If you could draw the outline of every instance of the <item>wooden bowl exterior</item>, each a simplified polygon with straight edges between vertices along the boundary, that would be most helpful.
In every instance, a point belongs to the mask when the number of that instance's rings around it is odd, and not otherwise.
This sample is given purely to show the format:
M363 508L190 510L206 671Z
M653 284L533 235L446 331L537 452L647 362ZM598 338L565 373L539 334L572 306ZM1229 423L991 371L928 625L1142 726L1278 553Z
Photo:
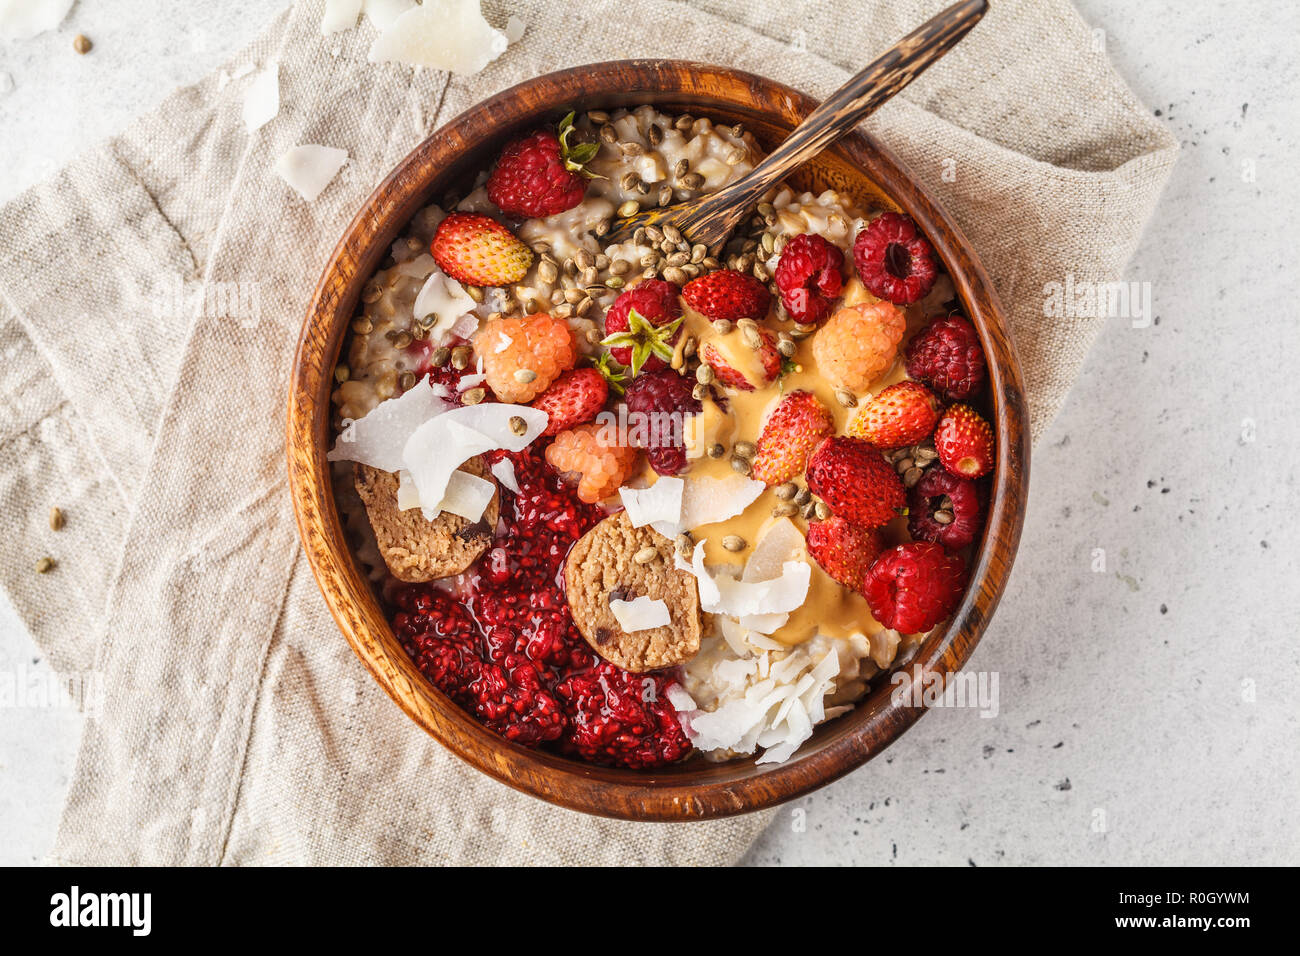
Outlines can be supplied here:
M767 145L780 141L817 103L783 84L740 71L681 61L626 60L579 67L535 78L483 102L437 131L412 152L365 202L332 255L307 311L293 368L286 428L289 477L302 542L325 599L348 642L383 688L411 718L459 757L512 787L574 810L634 820L688 820L748 812L779 804L827 784L878 754L920 717L921 709L891 702L889 681L880 682L850 713L821 725L795 758L781 765L756 765L753 758L717 764L696 760L649 772L600 767L513 745L486 729L430 685L402 650L347 545L333 497L327 461L332 371L365 283L414 214L449 188L461 186L488 164L508 137L573 110L646 104L744 125ZM832 188L909 213L933 244L984 344L990 375L988 408L997 432L997 464L988 521L971 563L971 585L949 624L931 633L908 666L941 675L959 669L968 658L1002 595L1018 543L1027 491L1029 456L1028 418L1020 368L994 288L961 232L879 144L857 131L804 170L799 186L816 190Z

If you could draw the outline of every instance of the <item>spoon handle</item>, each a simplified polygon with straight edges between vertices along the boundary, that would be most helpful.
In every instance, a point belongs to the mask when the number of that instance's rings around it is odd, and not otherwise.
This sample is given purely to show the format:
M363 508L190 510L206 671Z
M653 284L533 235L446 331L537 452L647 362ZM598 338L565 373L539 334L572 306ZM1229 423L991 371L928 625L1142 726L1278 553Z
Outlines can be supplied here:
M988 8L987 0L961 0L914 30L829 96L774 150L747 176L701 201L687 229L692 239L712 248L723 242L759 198L793 171L848 132L950 50L976 25Z

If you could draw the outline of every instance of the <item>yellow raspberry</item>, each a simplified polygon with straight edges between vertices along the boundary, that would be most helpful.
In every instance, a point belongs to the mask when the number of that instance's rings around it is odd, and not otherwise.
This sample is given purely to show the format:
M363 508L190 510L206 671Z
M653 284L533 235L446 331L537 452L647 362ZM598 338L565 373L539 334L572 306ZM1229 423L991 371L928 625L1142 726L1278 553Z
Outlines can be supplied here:
M812 352L820 373L836 385L855 391L864 391L893 364L906 327L904 312L886 300L840 308L815 334L812 343Z
M616 443L606 444L605 440L615 437L604 433L605 426L591 423L560 432L546 451L547 462L558 472L572 479L576 474L578 498L588 503L598 503L616 494L619 488L635 471L639 448Z
M544 391L564 372L574 367L578 354L572 331L564 321L543 312L535 315L512 318L501 318L488 321L472 340L475 353L482 361L487 384L501 402L518 404L528 402Z

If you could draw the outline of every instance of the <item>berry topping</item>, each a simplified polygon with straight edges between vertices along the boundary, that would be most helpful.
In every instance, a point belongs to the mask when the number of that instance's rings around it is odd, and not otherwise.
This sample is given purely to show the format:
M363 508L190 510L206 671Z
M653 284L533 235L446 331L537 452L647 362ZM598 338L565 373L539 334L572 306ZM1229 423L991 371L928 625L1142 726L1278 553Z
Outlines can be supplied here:
M834 300L839 296L843 281L841 271L844 259L842 250L817 234L805 233L797 236L787 243L781 254L774 277L783 304L794 321L804 324L818 324L830 315Z
M578 498L592 505L613 496L635 469L639 448L618 444L616 430L603 425L585 424L559 433L546 451L546 459L555 470L568 478L576 480Z
M807 534L808 552L830 577L842 585L855 591L861 591L866 574L884 547L884 539L879 529L863 529L836 515L825 521L814 521L809 524Z
M528 316L489 320L473 339L474 351L482 362L487 384L500 401L510 403L526 403L545 391L562 373L574 367L577 357L577 349L571 329L564 321L544 313Z
M666 690L674 681L662 673L630 673L602 660L595 668L570 678L557 686L556 693L572 717L561 745L594 762L632 767L652 767L671 763L686 755L691 748L676 711L667 698Z
M666 368L672 358L674 345L680 336L681 319L680 290L675 284L657 279L646 279L619 295L605 316L606 338L601 343L609 348L612 356L621 366L630 367L633 377L641 372Z
M725 334L707 333L699 345L699 354L702 361L712 369L715 378L722 385L742 391L750 391L767 386L781 374L782 360L774 333L748 320L742 320L743 324Z
M893 469L884 460L879 450L863 440L850 437L831 437L824 440L812 455L807 467L808 488L831 508L832 512L863 528L878 528L905 511L906 498L903 484Z
M858 235L853 248L854 261L862 283L872 294L899 305L910 304L923 298L933 286L937 273L933 250L929 242L921 236L910 216L888 212L876 218Z
M883 626L906 634L925 633L951 614L959 602L967 582L967 570L960 556L948 553L937 544L922 541L903 544L884 552L872 566L866 577L863 591L873 616Z
M869 401L858 413L849 425L848 434L865 440L882 449L895 449L920 442L931 435L942 412L942 404L934 394L921 383L908 380L890 385Z
M605 406L609 391L608 382L600 370L589 366L564 373L539 396L531 402L531 406L548 412L549 418L543 435L554 435L563 430L592 421Z
M981 494L974 482L953 475L941 468L930 468L909 493L909 511L908 528L913 539L935 542L949 550L957 550L971 544L980 529L982 516Z
M734 322L744 318L760 320L766 316L770 303L771 296L766 286L753 276L731 269L722 269L694 278L683 287L682 294L686 301L693 309L712 321L725 320Z
M937 318L908 342L905 360L908 375L934 388L946 401L966 401L976 394L982 385L986 375L985 357L975 327L964 317L955 313Z
M799 390L786 395L769 416L763 427L752 462L751 478L764 482L770 486L789 481L804 471L810 454L823 438L834 431L833 420L828 410L811 392Z
M939 460L943 467L953 474L970 479L981 477L993 470L995 458L994 440L992 428L983 418L968 405L959 404L950 407L941 418L934 433L934 441Z
M813 356L821 373L836 385L858 392L867 390L871 384L889 369L895 359L898 347L906 328L906 320L901 310L886 302L875 302L840 308L814 335L812 341Z
M573 132L573 113L569 113L559 124L558 133L544 129L506 145L486 186L488 198L506 214L527 218L539 218L557 214L578 205L584 197L587 179L591 177L583 165L594 158L599 149L598 143L569 144L569 138Z
M452 278L470 285L484 287L502 286L522 280L532 264L534 253L504 225L483 214L455 212L443 219L433 237L430 248L433 257L441 269Z
M702 403L693 397L693 387L690 381L670 369L647 372L635 378L627 388L626 401L629 412L637 416L636 420L643 426L644 444L651 467L660 475L676 475L685 470L687 463L684 434L686 416L702 411Z

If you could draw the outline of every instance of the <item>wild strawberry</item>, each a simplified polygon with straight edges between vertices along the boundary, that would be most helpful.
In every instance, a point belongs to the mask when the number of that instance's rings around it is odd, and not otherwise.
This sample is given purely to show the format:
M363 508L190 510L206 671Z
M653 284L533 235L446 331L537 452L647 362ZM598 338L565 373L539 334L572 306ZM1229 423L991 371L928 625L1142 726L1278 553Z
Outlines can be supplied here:
M742 391L750 391L767 386L781 374L782 360L774 334L765 328L745 325L724 334L706 333L699 346L700 359L711 368L718 382L722 385Z
M762 319L766 316L770 303L770 293L764 284L752 276L733 269L721 269L692 279L683 287L682 294L691 308L713 321L726 320L734 322L743 318Z
M461 282L480 287L502 286L522 280L533 262L534 253L504 225L483 214L455 212L449 215L440 223L431 242L431 253L440 268L448 275Z
M907 634L925 633L950 615L959 603L967 582L967 570L960 556L948 553L937 544L922 541L903 544L884 552L876 561L866 575L863 591L873 616L882 626Z
M550 416L543 435L549 436L574 426L592 421L605 406L609 391L608 383L599 370L593 367L584 367L564 373L539 396L531 402L532 407L546 411Z
M880 527L905 511L906 498L903 484L893 468L885 462L879 450L862 440L849 437L831 437L824 440L813 453L806 470L808 488L831 508L832 512L865 529Z
M886 302L874 302L841 308L813 335L812 352L820 373L837 385L858 392L864 391L893 365L906 325L906 320L901 310Z
M474 351L482 362L487 384L501 402L521 403L530 401L543 392L564 372L574 367L577 357L577 349L571 329L564 321L543 312L531 316L491 319L476 333L473 341Z
M932 246L918 231L914 222L909 216L888 212L874 219L856 238L853 251L856 268L863 285L876 296L900 305L916 302L929 292L938 274Z
M971 544L980 529L983 508L981 491L974 482L951 474L941 468L930 468L909 492L909 532L914 540L932 541L950 550L957 550Z
M570 112L560 123L557 133L545 128L506 145L486 186L488 197L503 213L526 218L539 218L557 214L578 205L585 195L586 179L593 178L585 166L599 151L599 143L570 144L568 140L573 131L574 114Z
M815 521L809 524L807 535L808 552L830 577L842 585L856 591L862 591L864 579L872 564L884 548L884 539L879 529L863 529L836 515L825 521Z
M981 477L993 470L995 461L994 435L991 426L968 405L958 404L950 407L939 421L934 434L934 441L939 460L943 467L953 474L970 479Z
M634 377L641 372L667 368L672 358L674 345L680 336L681 319L680 288L672 283L657 279L647 279L620 294L604 317L606 337L602 342L620 365L630 368Z
M676 475L685 470L687 463L685 444L685 417L702 411L702 403L693 397L693 383L669 368L652 372L645 372L635 378L627 388L626 401L629 413L636 414L644 427L644 446L647 450L647 459L653 469L660 475Z
M578 498L592 505L612 496L635 469L639 448L619 444L616 437L605 425L585 424L559 433L546 451L546 458L551 467L571 481L576 480Z
M958 313L938 317L908 342L905 361L908 375L930 386L948 401L966 401L978 392L986 376L986 362L978 334L969 320Z
M846 431L849 435L863 439L882 449L894 449L918 443L931 435L942 412L942 405L934 394L919 382L907 380L890 385L866 403L853 419Z
M751 477L772 486L791 480L804 471L809 456L822 439L834 431L833 420L828 410L810 391L796 390L784 397L765 422L756 446Z
M830 315L834 300L839 296L843 281L841 272L844 258L841 250L819 235L806 233L796 236L786 244L781 254L774 276L783 304L794 321L804 324L819 324Z

